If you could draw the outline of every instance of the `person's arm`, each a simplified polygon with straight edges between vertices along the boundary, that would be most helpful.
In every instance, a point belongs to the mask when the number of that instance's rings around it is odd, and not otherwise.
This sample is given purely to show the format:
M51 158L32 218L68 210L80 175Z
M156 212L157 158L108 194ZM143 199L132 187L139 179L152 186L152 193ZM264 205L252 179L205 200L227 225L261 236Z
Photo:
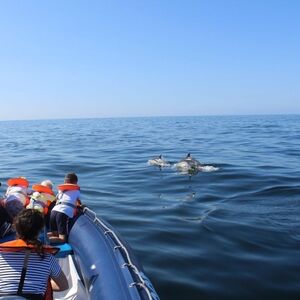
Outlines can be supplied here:
M69 288L69 285L66 277L63 271L61 271L58 277L54 278L51 278L51 284L53 291L63 291Z
M50 276L52 289L55 291L62 291L68 289L69 285L66 277L58 262L58 261L55 257L51 255L50 258Z

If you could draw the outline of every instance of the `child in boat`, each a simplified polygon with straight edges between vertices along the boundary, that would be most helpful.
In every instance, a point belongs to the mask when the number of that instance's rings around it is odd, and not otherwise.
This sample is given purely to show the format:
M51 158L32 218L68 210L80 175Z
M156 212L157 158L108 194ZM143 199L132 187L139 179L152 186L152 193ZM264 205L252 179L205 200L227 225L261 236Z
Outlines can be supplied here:
M36 209L43 213L44 216L46 216L48 212L50 204L56 199L55 195L53 191L53 183L49 180L45 180L40 183L41 184L36 184L32 186L32 190L34 191L30 199L30 203L25 207L28 209Z
M8 187L6 192L4 196L3 203L4 207L12 220L20 211L22 211L29 202L29 195L33 192L28 188L29 186L29 181L24 177L19 177L15 178L10 178L7 182Z
M50 215L50 230L51 230L48 234L50 242L64 242L67 240L68 230L69 221L73 218L76 212L77 208L81 203L79 197L80 199L80 188L78 184L78 176L74 173L68 173L65 177L64 184L58 186L57 200L56 204L53 208Z

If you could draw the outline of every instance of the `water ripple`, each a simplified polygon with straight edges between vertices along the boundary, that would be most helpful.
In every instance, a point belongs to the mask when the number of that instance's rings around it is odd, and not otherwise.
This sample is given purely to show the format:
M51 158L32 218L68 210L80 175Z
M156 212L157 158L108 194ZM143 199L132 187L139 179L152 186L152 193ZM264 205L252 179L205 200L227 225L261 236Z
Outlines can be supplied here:
M233 117L191 117L59 120L12 122L0 122L1 156L0 174L3 193L5 189L5 182L9 177L24 175L33 183L49 177L56 185L62 182L66 172L73 171L78 173L83 202L87 204L114 226L129 242L155 286L162 299L218 300L251 299L300 299L300 258L299 253L300 243L299 178L300 116L238 116ZM189 152L205 165L217 167L216 172L200 172L193 176L178 174L174 168L160 169L147 165L148 159L160 154L174 164Z

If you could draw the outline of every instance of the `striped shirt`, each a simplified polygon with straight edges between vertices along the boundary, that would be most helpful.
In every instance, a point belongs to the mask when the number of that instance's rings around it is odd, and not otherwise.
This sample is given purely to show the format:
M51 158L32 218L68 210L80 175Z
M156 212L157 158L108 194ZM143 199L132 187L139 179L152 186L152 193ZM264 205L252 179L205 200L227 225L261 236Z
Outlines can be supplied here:
M46 290L49 275L52 278L57 278L62 271L56 259L52 254L46 253L43 259L36 253L30 253L28 263L27 270L22 293L44 294ZM15 293L17 292L23 265L25 253L23 252L0 252L0 293Z

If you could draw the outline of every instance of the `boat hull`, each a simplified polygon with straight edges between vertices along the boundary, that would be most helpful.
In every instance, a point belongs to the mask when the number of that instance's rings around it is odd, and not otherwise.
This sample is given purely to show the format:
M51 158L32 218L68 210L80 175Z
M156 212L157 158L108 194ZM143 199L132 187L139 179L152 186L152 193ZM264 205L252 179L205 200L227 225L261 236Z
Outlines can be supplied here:
M78 217L70 232L68 243L70 244L73 251L73 256L79 275L82 280L87 291L88 297L93 300L99 299L112 300L124 300L159 299L150 281L145 275L141 266L137 261L131 249L115 230L108 224L104 221L97 218L95 214L89 209L85 209L82 215Z

